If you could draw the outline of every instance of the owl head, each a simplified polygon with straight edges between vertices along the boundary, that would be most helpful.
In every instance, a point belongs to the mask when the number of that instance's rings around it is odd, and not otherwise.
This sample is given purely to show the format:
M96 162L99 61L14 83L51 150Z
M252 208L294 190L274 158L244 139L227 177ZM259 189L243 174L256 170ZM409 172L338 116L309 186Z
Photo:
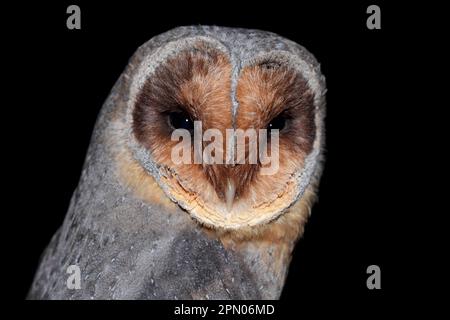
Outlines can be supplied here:
M132 74L126 106L129 148L138 164L155 180L167 196L185 210L200 223L210 227L231 230L265 224L279 217L297 201L320 175L325 107L325 83L318 64L312 55L298 44L272 33L255 30L197 26L177 28L154 38L141 48L141 56Z

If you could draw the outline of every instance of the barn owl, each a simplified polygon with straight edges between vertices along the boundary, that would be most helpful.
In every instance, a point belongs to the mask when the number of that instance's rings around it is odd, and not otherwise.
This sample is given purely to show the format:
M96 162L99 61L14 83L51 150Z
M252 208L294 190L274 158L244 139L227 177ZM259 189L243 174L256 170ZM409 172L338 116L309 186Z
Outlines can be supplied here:
M64 222L43 254L28 297L32 299L278 299L282 291L294 246L301 235L315 198L323 162L325 101L325 82L316 59L302 46L270 32L211 26L178 27L153 38L139 48L114 86L99 115L78 186L74 193ZM224 135L224 149L215 151L215 156L236 159L236 131L227 129L272 129L277 132L277 147L269 152L278 157L277 171L262 175L263 162L181 163L173 161L173 150L181 143L172 137L175 130L184 130L193 135L195 122L201 122L201 134L211 128ZM74 265L80 269L80 288L68 287L68 267ZM249 157L248 140L244 140L243 160ZM201 150L209 145L204 135L200 141ZM274 144L273 136L267 135L266 146ZM192 156L197 153L192 144Z

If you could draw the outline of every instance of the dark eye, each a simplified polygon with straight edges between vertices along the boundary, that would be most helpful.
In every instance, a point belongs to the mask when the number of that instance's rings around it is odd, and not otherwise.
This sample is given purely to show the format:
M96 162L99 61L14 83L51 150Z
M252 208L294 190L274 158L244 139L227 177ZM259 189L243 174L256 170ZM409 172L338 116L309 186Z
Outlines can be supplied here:
M286 120L285 116L281 115L278 116L271 120L267 127L268 133L269 133L271 129L277 129L280 131L285 128L286 124Z
M180 129L193 130L194 128L194 124L190 117L187 113L183 112L173 112L169 114L169 122L171 126L175 129Z

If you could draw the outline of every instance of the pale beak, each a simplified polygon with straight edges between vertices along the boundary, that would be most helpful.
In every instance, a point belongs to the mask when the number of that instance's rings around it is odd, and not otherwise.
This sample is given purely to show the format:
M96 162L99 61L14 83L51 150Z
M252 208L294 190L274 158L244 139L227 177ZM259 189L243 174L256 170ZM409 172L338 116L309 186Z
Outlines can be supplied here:
M234 182L232 180L228 179L227 181L225 193L225 197L227 210L230 213L232 208L235 196L235 192L236 190Z

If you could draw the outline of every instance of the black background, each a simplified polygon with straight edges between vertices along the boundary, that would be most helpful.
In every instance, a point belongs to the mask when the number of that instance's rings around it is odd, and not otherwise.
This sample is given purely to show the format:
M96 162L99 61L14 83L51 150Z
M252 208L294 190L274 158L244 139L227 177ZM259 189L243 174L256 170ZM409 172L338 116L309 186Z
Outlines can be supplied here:
M110 90L138 46L154 36L177 26L199 24L252 28L272 31L299 43L315 55L327 80L327 139L326 164L320 188L319 201L315 206L303 237L296 247L287 281L281 298L286 306L297 306L319 299L323 301L341 301L346 305L364 305L376 308L393 299L404 290L405 278L403 259L410 247L402 227L405 215L399 191L406 178L400 169L406 164L397 157L405 149L401 126L405 108L398 93L400 74L408 57L400 50L411 36L411 30L399 21L404 12L383 2L337 3L333 4L301 2L287 3L249 4L211 1L204 3L192 2L181 4L168 1L156 4L130 0L120 3L77 1L61 1L57 3L34 3L15 8L20 15L10 24L11 32L21 32L21 36L14 38L15 45L10 53L24 58L21 67L27 70L26 90L17 90L19 121L17 127L20 150L24 155L13 160L23 168L13 196L19 208L15 213L22 225L20 238L27 239L17 245L14 269L20 273L20 278L14 280L14 295L21 299L25 298L42 252L57 228L61 225L72 194L77 184L96 117ZM366 7L374 3L380 5L382 13L382 30L366 29ZM66 25L66 7L77 3L81 8L81 30L67 30ZM380 265L382 290L368 290L366 286L366 268L372 264Z

